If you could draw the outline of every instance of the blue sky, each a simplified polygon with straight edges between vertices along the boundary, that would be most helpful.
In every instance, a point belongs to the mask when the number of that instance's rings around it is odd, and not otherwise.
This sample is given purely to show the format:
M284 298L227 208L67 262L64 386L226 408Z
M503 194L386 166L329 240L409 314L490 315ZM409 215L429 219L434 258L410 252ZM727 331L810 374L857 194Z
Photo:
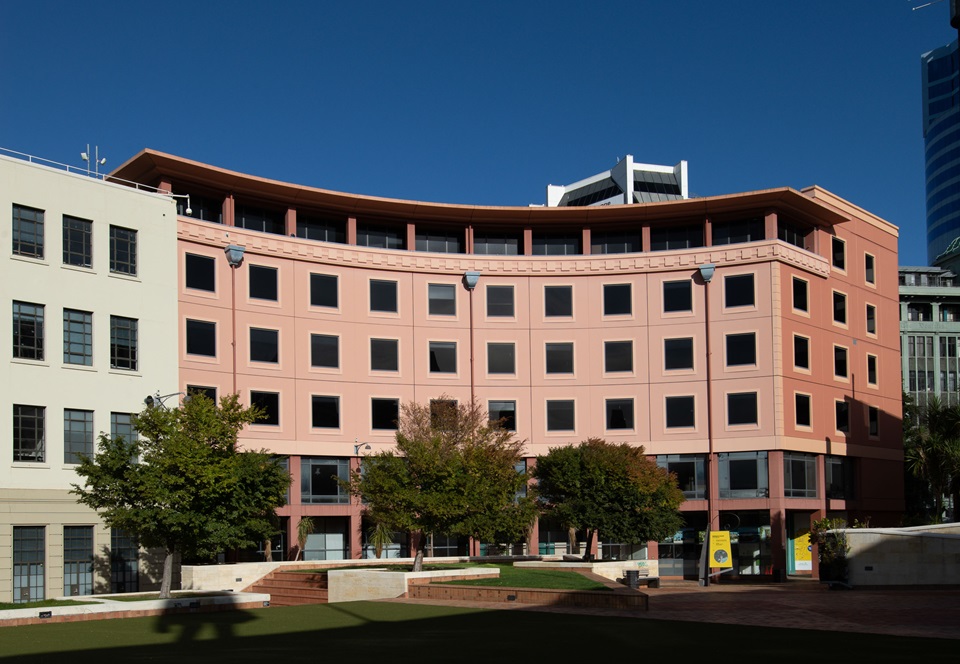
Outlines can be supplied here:
M340 191L418 200L497 205L543 203L547 183L566 184L610 167L627 152L640 162L671 164L688 159L692 194L704 196L774 187L820 185L901 227L901 264L925 264L923 152L919 55L954 40L946 2L916 12L910 9L925 0L727 0L687 0L455 2L207 2L51 2L0 2L0 146L79 166L85 144L98 145L111 170L146 146L237 171Z

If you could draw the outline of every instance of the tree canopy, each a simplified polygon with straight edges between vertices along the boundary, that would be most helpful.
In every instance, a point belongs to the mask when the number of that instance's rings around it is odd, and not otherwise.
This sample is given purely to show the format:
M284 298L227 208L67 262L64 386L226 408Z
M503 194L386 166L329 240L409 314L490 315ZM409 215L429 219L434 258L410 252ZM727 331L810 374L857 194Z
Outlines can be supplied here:
M221 398L220 405L197 393L177 408L150 406L133 418L138 436L128 440L101 434L94 457L83 457L76 471L85 484L72 486L79 502L96 510L108 526L135 534L143 546L164 548L166 555L160 597L169 597L174 554L206 558L228 549L250 547L272 535L276 528L271 522L275 509L284 504L290 480L289 472L265 452L239 451L236 438L243 427L258 418L257 410L241 406L236 395Z
M960 503L960 405L949 406L932 396L924 407L913 406L906 397L904 412L905 467L907 471L925 485L933 502L933 521L939 523L943 517L944 495L953 495L954 512L953 521L958 519L956 506Z
M643 447L609 443L593 437L578 445L553 448L545 455L539 456L533 473L538 482L538 491L547 513L566 527L587 531L587 541L591 542L594 532L599 532L605 541L633 544L662 539L674 534L683 524L678 508L685 498L674 477L645 456Z
M395 451L386 451L365 458L361 470L351 475L351 491L365 502L366 514L374 524L383 524L392 530L474 537L483 541L514 542L524 537L537 513L536 501L526 492L528 475L519 465L523 460L521 442L496 422L489 421L486 411L476 404L457 404L442 399L431 406L413 403L402 406ZM418 537L415 570L422 564L425 536Z

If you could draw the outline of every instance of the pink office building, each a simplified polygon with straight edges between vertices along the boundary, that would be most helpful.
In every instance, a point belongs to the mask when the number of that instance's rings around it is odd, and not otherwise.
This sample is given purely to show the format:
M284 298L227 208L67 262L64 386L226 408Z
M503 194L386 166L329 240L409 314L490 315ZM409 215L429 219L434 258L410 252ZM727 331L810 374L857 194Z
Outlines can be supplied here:
M698 533L710 526L733 530L738 574L802 573L811 568L802 533L819 516L870 517L873 525L897 524L903 507L896 227L822 189L776 189L715 197L599 207L489 207L437 204L345 194L263 179L148 150L118 168L115 176L190 198L178 198L179 391L239 392L243 401L264 406L269 418L245 430L243 443L286 457L293 479L288 506L281 511L286 538L274 555L289 555L301 516L313 516L317 531L306 548L313 559L358 558L365 554L361 508L336 483L364 456L391 447L400 403L476 399L526 441L528 463L551 448L597 437L640 446L676 474L686 495L686 528L671 540L634 548L600 540L605 555L658 559L663 577L694 573ZM525 545L532 552L562 553L568 534L542 521ZM492 543L454 542L434 533L434 555L486 551Z

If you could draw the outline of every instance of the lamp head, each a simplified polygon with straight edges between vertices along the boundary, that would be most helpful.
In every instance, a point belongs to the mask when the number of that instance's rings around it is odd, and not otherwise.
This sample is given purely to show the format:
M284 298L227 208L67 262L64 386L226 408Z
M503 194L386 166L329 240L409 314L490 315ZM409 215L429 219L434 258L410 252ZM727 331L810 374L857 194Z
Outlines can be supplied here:
M144 404L149 408L153 407L155 403L155 399L152 395L148 395L144 400Z
M704 283L710 283L715 271L715 264L709 263L698 266L701 278L703 279Z
M237 245L228 245L224 250L229 264L231 268L237 268L242 264L244 255L245 248Z
M481 273L478 271L469 271L465 273L463 278L464 284L468 290L474 290L478 283Z

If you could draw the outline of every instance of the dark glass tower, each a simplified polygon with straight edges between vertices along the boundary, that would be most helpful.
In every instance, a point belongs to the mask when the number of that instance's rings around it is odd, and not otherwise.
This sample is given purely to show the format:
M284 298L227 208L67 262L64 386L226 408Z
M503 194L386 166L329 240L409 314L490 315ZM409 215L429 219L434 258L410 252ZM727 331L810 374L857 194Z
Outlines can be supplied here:
M923 130L925 142L925 162L928 262L932 264L949 249L951 255L957 253L959 242L951 248L951 243L960 237L960 72L958 68L958 42L927 52L921 58L923 89Z

